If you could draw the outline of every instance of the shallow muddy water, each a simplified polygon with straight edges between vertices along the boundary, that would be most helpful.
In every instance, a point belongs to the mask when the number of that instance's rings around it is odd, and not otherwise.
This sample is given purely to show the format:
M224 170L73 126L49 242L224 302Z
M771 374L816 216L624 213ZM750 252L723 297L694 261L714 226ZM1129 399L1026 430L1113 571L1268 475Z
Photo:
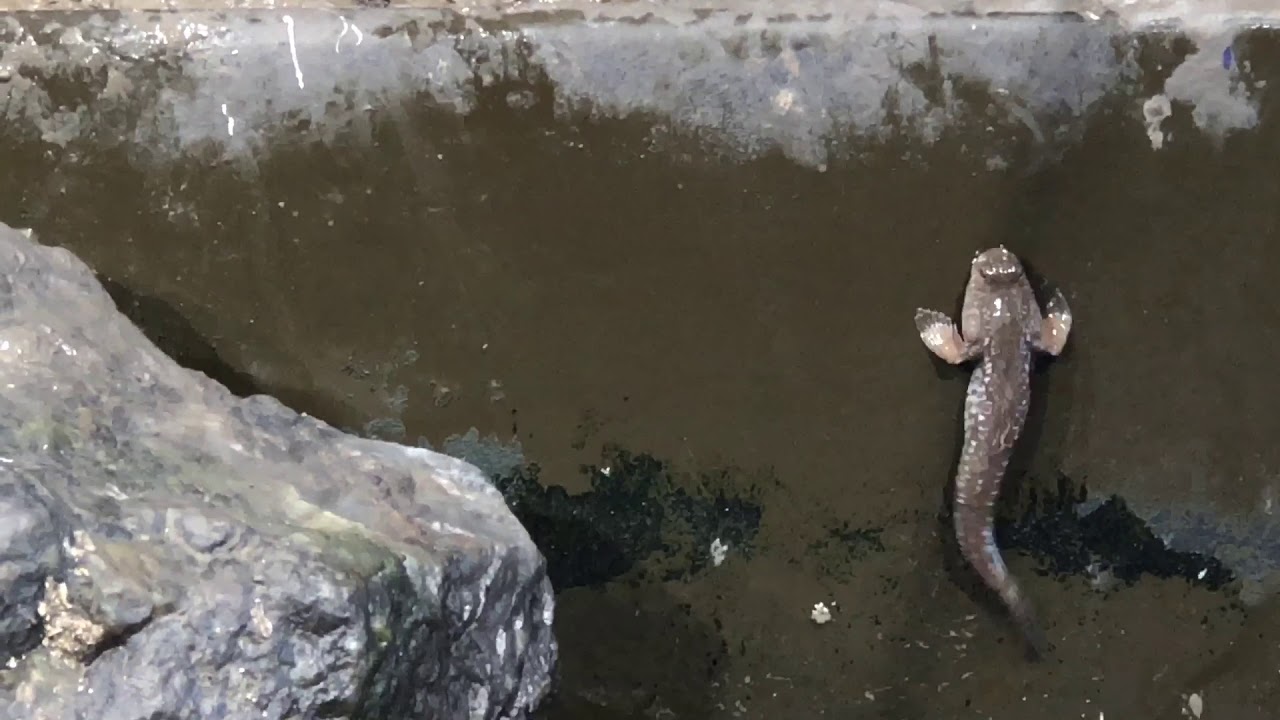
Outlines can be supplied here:
M961 125L932 142L895 132L816 164L775 152L731 159L656 120L553 112L555 90L544 79L490 85L465 117L415 99L367 111L363 127L327 142L284 134L265 154L220 158L196 151L157 170L125 143L50 143L1 136L0 219L75 251L103 276L118 303L167 352L243 394L263 392L350 431L443 449L473 461L492 475L547 557L557 592L562 679L542 718L1023 718L1034 709L1053 717L1178 718L1192 693L1214 717L1266 718L1280 700L1274 594L1280 549L1274 518L1280 316L1271 293L1280 265L1274 102L1264 95L1257 128L1218 140L1195 126L1190 111L1175 103L1162 149L1154 150L1135 94L1103 99L1050 151L1036 144L1033 130ZM1077 323L1064 356L1036 364L1032 413L1004 493L997 538L1038 609L1054 649L1043 663L1025 661L1014 630L951 550L946 489L960 446L960 411L967 373L932 360L913 330L917 305L955 313L973 252L1002 243L1025 259L1035 280L1064 289ZM1254 83L1278 74L1275 38L1258 33L1242 45ZM1173 39L1138 53L1151 68L1188 52Z

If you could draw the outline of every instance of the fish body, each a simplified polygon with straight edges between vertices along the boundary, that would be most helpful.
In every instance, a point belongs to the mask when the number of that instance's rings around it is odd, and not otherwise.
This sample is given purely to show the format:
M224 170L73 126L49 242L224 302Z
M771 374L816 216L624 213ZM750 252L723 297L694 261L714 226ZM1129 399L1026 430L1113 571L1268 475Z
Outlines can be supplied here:
M964 558L1008 607L1034 654L1042 656L1046 644L1031 604L1007 568L993 537L994 509L1004 475L1027 416L1030 400L1030 372L1034 353L1061 354L1072 324L1071 312L1061 291L1055 291L1042 313L1019 259L1001 246L979 253L973 260L962 308L960 329L942 312L918 308L915 318L922 342L934 353L953 365L977 359L967 390L964 415L964 441L956 473L953 518L956 538Z

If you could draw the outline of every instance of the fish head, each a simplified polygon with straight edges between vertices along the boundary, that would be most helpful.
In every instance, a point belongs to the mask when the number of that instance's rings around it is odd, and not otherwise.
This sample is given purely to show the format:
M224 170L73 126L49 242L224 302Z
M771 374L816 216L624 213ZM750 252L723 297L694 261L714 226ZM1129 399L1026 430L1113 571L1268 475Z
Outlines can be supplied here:
M1023 278L1024 271L1021 263L1015 254L1000 246L977 253L972 261L971 274L971 280L990 286L1008 286L1016 283Z

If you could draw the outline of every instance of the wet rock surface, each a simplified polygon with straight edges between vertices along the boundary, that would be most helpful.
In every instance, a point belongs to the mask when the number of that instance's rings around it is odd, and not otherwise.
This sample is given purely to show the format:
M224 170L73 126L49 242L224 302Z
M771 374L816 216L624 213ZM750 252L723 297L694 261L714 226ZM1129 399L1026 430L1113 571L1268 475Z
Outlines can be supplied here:
M557 652L551 629L554 603L543 559L495 489L472 465L426 450L352 437L263 396L238 399L222 386L166 357L123 316L86 267L67 250L40 246L17 231L0 225L0 555L0 655L0 718L154 718L524 718L548 690Z

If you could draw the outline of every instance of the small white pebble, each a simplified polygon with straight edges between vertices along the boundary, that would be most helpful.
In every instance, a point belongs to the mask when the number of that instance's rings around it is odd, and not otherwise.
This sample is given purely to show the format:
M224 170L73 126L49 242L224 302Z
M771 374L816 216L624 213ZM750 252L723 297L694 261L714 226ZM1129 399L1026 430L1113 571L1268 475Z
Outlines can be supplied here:
M1203 701L1201 697L1198 693L1192 693L1188 698L1187 705L1192 715L1196 718L1200 718L1203 710Z
M716 538L711 542L710 551L713 565L717 567L721 565L725 559L729 548L729 544L722 542L721 538Z
M811 618L817 625L825 624L831 620L831 614L825 603L819 602L813 606L811 613Z

